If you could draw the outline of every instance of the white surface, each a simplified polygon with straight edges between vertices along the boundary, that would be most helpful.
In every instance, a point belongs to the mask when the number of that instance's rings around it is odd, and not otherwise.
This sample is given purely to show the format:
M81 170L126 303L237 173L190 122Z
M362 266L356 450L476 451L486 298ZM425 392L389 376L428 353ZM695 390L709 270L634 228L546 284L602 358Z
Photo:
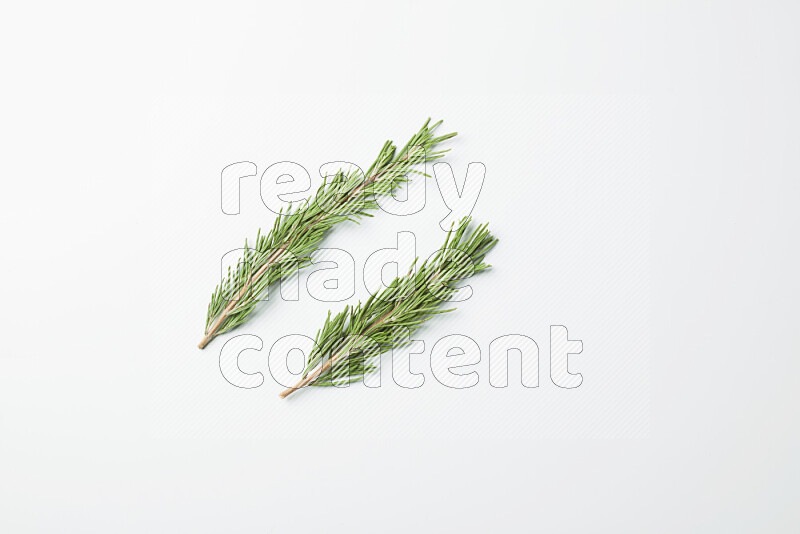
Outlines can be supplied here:
M2 17L5 187L2 375L0 386L0 530L9 532L198 531L338 532L432 530L436 531L793 532L798 529L797 333L798 103L796 7L785 2L753 7L744 3L532 6L421 2L407 5L340 4L209 8L187 4L124 11L98 6L52 6ZM220 171L231 162L253 161L260 175L274 161L295 160L314 174L322 163L341 159L367 165L387 137L402 144L428 114L460 132L447 159L459 179L473 160L486 164L486 180L473 216L489 223L501 241L488 260L496 268L472 280L474 297L418 333L427 350L414 361L427 380L419 390L401 390L386 376L382 389L310 390L284 402L266 368L266 351L277 338L292 332L313 335L328 311L344 304L316 302L301 290L299 302L269 302L240 332L259 335L266 349L241 356L243 370L264 372L265 384L250 390L235 388L220 375L219 353L230 334L197 351L207 301L224 254L273 220L258 197L258 178L243 180L241 215L220 213ZM324 244L350 251L356 260L356 300L366 295L361 273L368 253L395 244L398 230L414 231L420 256L436 249L443 236L436 223L448 213L432 181L425 210L409 218L380 214L360 226L340 226ZM488 345L508 332L530 335L541 347L540 387L525 390L513 372L506 390L488 383ZM448 390L435 381L427 363L434 341L452 332L471 336L481 348L480 384L468 390ZM569 364L585 381L575 390L558 389L548 378L549 325L564 324L585 347Z
M511 95L492 105L477 97L428 98L412 104L385 105L393 99L363 96L358 99L278 96L273 104L222 104L220 115L251 116L237 132L201 130L192 116L176 115L167 99L153 112L155 155L169 183L156 186L154 218L141 224L150 229L152 272L148 284L156 295L170 295L170 304L151 307L153 433L173 437L434 438L477 437L645 437L649 416L648 192L650 176L646 161L646 104L638 97L528 97ZM203 353L194 349L202 330L208 298L219 274L221 254L243 245L244 235L254 236L259 225L270 226L274 217L260 201L258 177L242 179L242 213L228 216L219 210L219 170L230 162L251 158L262 170L275 161L291 158L315 174L325 161L341 159L369 164L385 138L374 125L348 135L322 129L319 124L343 124L362 114L396 131L387 135L408 138L421 125L419 108L440 109L443 117L464 115L468 120L447 122L464 137L448 144L454 154L446 159L462 182L470 161L484 162L487 174L473 215L478 222L489 221L500 242L487 259L496 268L470 281L474 294L454 312L432 321L414 337L425 342L425 353L411 359L415 373L426 369L426 384L412 392L396 386L387 372L378 391L354 386L351 392L308 390L283 403L276 396L284 388L269 375L267 357L272 343L289 334L315 335L330 308L337 313L346 303L317 301L306 290L309 268L299 278L301 290L298 301L272 301L259 307L255 318L234 333L258 335L265 349L240 356L242 371L264 373L264 385L246 392L227 383L220 370L220 351L232 333L214 341ZM425 258L445 241L439 223L448 213L434 180L429 180L425 209L405 217L382 212L360 224L338 226L324 244L345 250L355 258L356 298L366 299L365 261L374 250L396 246L398 231L415 233L417 254ZM520 385L518 362L510 379L514 387L496 390L489 385L489 343L504 334L526 334L540 345L540 389L531 391ZM432 345L449 334L468 335L481 349L478 386L467 390L446 389L432 375L430 360ZM549 378L550 325L566 325L572 338L584 341L584 352L571 358L571 370L582 372L586 384L574 390L560 390ZM192 257L188 269L164 269ZM164 117L176 118L178 126L163 129ZM175 138L191 146L179 151L172 146ZM270 132L261 127L267 123L287 125ZM313 191L322 177L312 178Z

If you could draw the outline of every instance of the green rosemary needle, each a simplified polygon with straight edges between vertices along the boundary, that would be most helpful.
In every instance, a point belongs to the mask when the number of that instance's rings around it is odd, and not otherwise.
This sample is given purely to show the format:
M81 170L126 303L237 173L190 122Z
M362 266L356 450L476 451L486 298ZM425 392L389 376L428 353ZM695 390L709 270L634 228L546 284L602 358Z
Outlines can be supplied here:
M434 131L442 122L429 126L430 118L400 151L390 140L384 144L376 160L363 175L357 170L337 173L331 178L326 177L314 197L306 200L295 210L289 209L279 214L271 231L264 236L259 229L253 248L249 248L246 240L243 256L213 293L208 307L205 335L197 347L202 349L216 336L229 331L245 322L260 298L270 285L310 263L310 256L318 247L325 234L336 224L347 220L356 221L378 208L376 196L392 194L399 185L407 181L410 173L428 175L413 169L416 164L441 158L447 150L432 151L437 144L456 135L454 132L434 138Z
M464 218L457 230L449 232L442 248L414 272L416 260L407 274L397 278L386 288L372 296L364 303L353 307L349 306L332 318L330 312L323 326L316 335L314 347L308 356L303 377L296 385L282 392L279 397L283 398L308 385L319 386L344 385L358 380L376 369L375 360L381 353L404 346L410 342L410 335L432 316L454 310L438 308L457 291L456 282L491 267L483 262L484 257L498 240L489 233L486 225L478 227L465 237L470 219Z

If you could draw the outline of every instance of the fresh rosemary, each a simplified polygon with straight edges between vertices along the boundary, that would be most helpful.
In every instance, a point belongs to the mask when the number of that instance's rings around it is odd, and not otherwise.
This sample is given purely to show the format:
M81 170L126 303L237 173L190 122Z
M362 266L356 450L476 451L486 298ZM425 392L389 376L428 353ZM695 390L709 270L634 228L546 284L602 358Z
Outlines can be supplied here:
M346 220L357 221L364 216L373 216L370 212L378 208L376 196L392 194L399 185L407 181L410 173L427 175L413 168L416 164L441 158L447 150L433 151L437 144L456 135L454 132L434 138L434 131L442 122L429 126L429 119L400 151L390 140L384 144L376 160L363 175L357 170L346 172L339 171L332 178L326 177L316 194L293 211L291 205L285 214L282 209L269 233L263 236L259 230L253 247L249 248L246 240L243 256L213 293L208 307L205 335L197 347L202 349L216 336L229 331L245 322L263 294L271 284L311 263L310 256L318 247L325 234L335 225Z
M433 257L426 261L414 272L416 260L406 275L395 278L389 286L369 298L364 304L348 307L332 318L330 312L323 326L316 335L314 348L308 355L303 379L279 395L283 398L308 385L319 386L344 385L358 380L376 369L376 359L381 353L404 346L410 342L410 335L433 315L448 312L454 309L439 309L439 305L450 298L457 289L456 282L491 267L483 262L484 257L498 240L489 233L486 225L478 227L465 236L470 219L464 218L458 229L449 231L444 244Z

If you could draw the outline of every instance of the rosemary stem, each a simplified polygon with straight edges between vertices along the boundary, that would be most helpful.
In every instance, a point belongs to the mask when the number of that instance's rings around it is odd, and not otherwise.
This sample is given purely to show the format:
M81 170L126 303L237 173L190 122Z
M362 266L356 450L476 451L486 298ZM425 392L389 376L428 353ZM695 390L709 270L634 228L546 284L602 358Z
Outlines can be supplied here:
M400 152L390 140L385 143L374 163L366 171L366 179L358 172L341 170L330 179L326 176L314 197L306 200L299 209L292 210L290 205L285 214L281 210L271 231L265 235L258 234L253 248L248 248L246 240L244 256L220 283L212 294L206 317L206 330L198 346L201 350L215 337L243 324L257 305L259 297L273 283L312 262L310 257L333 226L346 220L355 221L369 215L369 211L379 209L377 197L391 194L400 184L407 182L411 173L427 175L412 168L417 164L442 158L447 151L432 151L436 145L456 135L452 133L436 137L434 131L442 121L430 125L429 118Z
M300 381L296 385L285 390L279 394L280 399L284 399L291 394L300 389L306 386L318 378L323 373L334 364L339 355L337 355L321 366L316 370Z
M215 322L214 322L198 345L198 348L203 349L216 335L217 331L223 323L229 314L235 307L238 300L244 296L253 283L277 261L280 257L279 253L285 251L285 248L282 248L277 251L257 273L253 275L226 307Z

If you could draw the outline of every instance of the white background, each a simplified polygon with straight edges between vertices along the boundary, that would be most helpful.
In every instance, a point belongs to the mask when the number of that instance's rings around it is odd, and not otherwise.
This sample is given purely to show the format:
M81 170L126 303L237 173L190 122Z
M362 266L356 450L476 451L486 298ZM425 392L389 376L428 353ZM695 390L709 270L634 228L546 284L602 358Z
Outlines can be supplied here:
M797 331L798 65L797 8L788 3L593 3L506 5L422 2L405 4L155 5L127 9L85 4L10 11L0 24L3 55L4 268L0 397L0 530L9 532L228 531L304 532L431 531L793 532L798 530ZM242 214L228 217L219 211L220 170L232 162L250 160L262 171L276 160L298 161L313 174L326 161L342 159L369 165L384 138L402 144L429 114L459 132L448 160L460 179L472 160L486 164L486 181L473 215L501 239L488 261L496 267L471 281L475 296L419 332L427 347L415 364L427 377L421 389L307 390L284 402L266 369L266 350L288 332L313 335L328 309L339 310L344 304L314 302L302 291L299 302L270 302L240 332L261 336L265 351L242 355L242 369L266 374L264 386L248 390L233 387L220 375L219 352L228 335L197 351L207 300L218 275L220 256L274 220L258 199L258 178L242 181ZM432 181L425 210L411 218L380 214L361 225L336 228L324 245L347 249L357 261L356 300L366 295L360 271L369 252L394 245L396 231L413 231L423 257L442 242L437 223L447 212ZM539 389L523 389L514 374L504 391L488 385L488 344L507 332L530 335L542 351ZM482 350L478 387L451 391L437 384L426 364L433 342L451 332L473 336ZM585 380L577 390L559 390L548 378L550 324L564 324L585 349L570 362Z

